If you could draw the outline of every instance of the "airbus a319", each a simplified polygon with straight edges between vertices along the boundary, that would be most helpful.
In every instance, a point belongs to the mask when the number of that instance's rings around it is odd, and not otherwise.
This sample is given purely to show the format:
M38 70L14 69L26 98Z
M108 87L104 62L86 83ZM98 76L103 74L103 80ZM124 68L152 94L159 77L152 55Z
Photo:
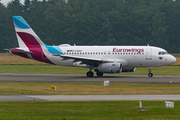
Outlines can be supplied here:
M93 77L94 73L92 70L94 70L97 76L103 76L103 73L111 73L130 72L134 72L136 67L148 67L149 72L148 76L151 77L154 75L151 72L151 67L167 66L172 64L176 62L176 58L168 53L167 51L161 48L147 45L148 46L75 46L77 45L72 46L68 44L64 44L57 46L51 46L44 43L41 40L27 23L21 16L13 16L13 20L16 34L19 46L20 47L10 49L9 52L15 55L51 64L56 65L64 66L79 67L84 67L89 68L89 71L86 73L87 77Z

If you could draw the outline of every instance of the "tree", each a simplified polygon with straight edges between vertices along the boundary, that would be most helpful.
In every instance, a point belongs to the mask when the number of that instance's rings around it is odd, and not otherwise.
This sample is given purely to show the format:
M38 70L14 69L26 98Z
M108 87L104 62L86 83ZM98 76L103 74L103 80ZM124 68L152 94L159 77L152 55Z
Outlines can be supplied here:
M165 18L165 13L163 13L159 11L158 10L152 18L152 26L150 27L149 28L150 31L152 36L152 40L149 41L149 44L155 45L161 47L166 48L168 44L169 41L168 40L167 30L168 26L167 26L165 21L166 17Z

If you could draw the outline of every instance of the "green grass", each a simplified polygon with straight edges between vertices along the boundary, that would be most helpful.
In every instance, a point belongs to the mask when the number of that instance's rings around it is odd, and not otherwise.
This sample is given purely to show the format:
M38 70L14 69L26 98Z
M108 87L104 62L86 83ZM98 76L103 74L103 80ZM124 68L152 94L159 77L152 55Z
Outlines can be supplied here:
M110 87L105 87L104 88L103 83L64 83L38 82L0 82L0 95L18 95L24 93L22 94L31 95L133 95L152 94L179 94L180 89L179 84L155 84L135 83L110 83ZM51 85L56 85L57 87L57 91L53 91L49 89Z
M11 64L13 65L0 65L0 73L23 73L42 74L86 74L86 72L90 69L86 68L82 68L70 67L59 66L44 64L46 65L27 65L21 64L23 65L17 64L19 65L15 64L16 65ZM180 66L166 66L164 67L154 67L152 70L153 74L156 75L180 75ZM148 73L148 69L146 68L136 68L136 71L131 73L121 73L119 74L136 75L147 75Z
M135 107L139 107L139 101L82 101L84 102L77 101L69 102L65 101L63 102L0 102L0 118L4 120L14 119L14 120L29 119L34 120L32 119L45 120L67 120L71 119L76 120L95 120L95 119L99 120L130 119L137 119L139 120L144 119L148 120L149 119L153 120L158 119L180 119L180 113L179 115L180 105L180 101L174 101L175 107L174 109L170 109L164 108L164 101L142 101L143 107L144 107L150 111L138 111Z
M171 54L175 57L180 57L180 54Z

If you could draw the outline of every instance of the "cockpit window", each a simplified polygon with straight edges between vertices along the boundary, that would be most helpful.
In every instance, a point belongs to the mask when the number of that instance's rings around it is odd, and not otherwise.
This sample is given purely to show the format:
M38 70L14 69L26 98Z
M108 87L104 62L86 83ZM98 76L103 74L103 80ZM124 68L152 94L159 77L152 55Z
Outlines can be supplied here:
M168 52L159 52L158 55L163 55L168 54Z

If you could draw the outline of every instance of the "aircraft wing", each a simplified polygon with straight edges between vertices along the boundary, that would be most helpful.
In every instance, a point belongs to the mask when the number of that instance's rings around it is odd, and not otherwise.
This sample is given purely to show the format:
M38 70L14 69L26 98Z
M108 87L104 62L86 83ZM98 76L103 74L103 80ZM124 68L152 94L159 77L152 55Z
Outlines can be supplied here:
M103 62L112 62L114 61L105 60L96 58L82 57L78 56L64 55L58 55L61 56L63 58L65 59L63 60L70 59L74 59L74 63L75 62L81 61L81 64L95 65L95 66Z

